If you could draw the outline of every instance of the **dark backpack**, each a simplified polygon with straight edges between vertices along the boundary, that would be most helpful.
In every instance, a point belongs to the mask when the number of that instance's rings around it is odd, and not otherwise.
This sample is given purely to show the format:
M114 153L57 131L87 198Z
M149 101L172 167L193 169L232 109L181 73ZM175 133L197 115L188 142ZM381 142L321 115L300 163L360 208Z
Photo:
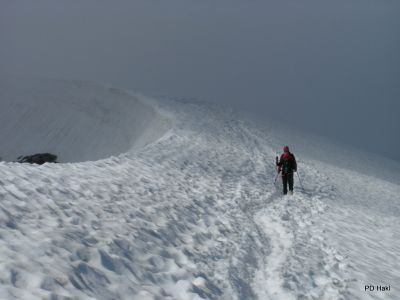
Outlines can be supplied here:
M293 173L294 170L296 170L296 162L293 154L290 153L288 157L286 158L282 158L281 160L282 164L281 165L281 169L283 174Z

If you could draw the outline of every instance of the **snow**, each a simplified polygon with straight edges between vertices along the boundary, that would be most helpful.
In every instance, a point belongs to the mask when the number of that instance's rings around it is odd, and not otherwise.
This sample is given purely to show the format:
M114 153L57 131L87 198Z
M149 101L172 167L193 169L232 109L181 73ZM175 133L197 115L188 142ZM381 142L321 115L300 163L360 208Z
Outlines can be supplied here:
M3 160L14 161L21 155L49 152L58 155L58 162L77 162L100 159L126 152L135 147L140 147L161 137L170 127L166 118L161 117L154 108L140 101L134 96L123 90L105 86L97 86L88 82L39 79L21 82L14 79L5 79L0 80L0 95L2 106L0 113L0 136L2 145L0 156Z
M11 162L17 155L50 150L60 156L61 164L30 165L7 162L0 162L0 299L398 299L400 277L399 198L400 184L384 178L398 176L396 167L388 173L378 170L375 175L368 166L346 164L357 155L342 157L325 144L306 135L292 147L299 160L299 171L305 190L300 189L295 176L295 195L282 197L279 179L275 186L274 158L276 149L282 146L282 137L291 140L290 134L282 133L272 124L263 127L232 111L190 100L161 98L153 99L126 91L85 82L41 81L6 86L1 93L2 111L0 136L2 157ZM364 285L391 285L389 292L364 292ZM306 151L308 145L318 145L325 150L322 156ZM334 164L338 156L341 163Z

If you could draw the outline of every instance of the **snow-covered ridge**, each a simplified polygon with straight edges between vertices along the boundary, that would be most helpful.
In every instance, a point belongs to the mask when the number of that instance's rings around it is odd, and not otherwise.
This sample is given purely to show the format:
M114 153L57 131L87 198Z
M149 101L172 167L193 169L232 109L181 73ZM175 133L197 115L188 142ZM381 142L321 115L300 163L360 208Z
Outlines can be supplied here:
M287 299L398 299L400 276L399 196L400 185L310 158L293 148L299 158L299 172L305 189L301 190L296 176L294 196L282 197L280 183L275 184L275 150L282 142L276 138L272 128L260 128L240 118L237 113L193 101L143 98L143 102L169 118L170 129L145 147L138 147L121 155L84 163L32 165L0 162L0 299L149 299L153 300L220 299L224 300ZM364 286L368 284L391 285L391 291L384 293L365 293Z
M170 128L170 123L166 117L161 115L154 107L141 101L140 97L120 89L79 81L53 80L27 80L0 80L0 99L1 103L0 118L0 157L6 161L14 161L18 156L49 152L58 155L58 162L69 162L92 161L118 155L147 144L162 136Z

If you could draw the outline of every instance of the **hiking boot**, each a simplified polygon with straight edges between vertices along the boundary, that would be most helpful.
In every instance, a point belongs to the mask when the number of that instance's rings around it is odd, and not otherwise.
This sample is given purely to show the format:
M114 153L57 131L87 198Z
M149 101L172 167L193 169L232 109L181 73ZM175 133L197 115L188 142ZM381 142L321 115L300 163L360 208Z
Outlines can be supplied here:
M289 191L289 195L293 195L293 191Z

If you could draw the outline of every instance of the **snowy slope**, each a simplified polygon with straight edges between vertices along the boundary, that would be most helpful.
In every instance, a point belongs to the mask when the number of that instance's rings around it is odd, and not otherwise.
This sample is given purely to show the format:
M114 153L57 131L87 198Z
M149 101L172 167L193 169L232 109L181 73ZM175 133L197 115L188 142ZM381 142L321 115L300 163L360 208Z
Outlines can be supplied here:
M160 137L171 126L153 108L139 101L127 92L109 87L100 87L87 82L70 82L59 80L26 80L22 82L14 78L0 80L0 96L2 108L0 112L0 139L1 144L0 157L7 161L15 161L18 156L38 153L49 152L56 154L59 162L75 162L101 159L128 151L133 147L139 147Z
M199 103L184 100L150 99L96 86L92 84L62 82L61 95L70 94L62 98L70 114L61 128L68 131L76 122L67 123L68 119L86 118L92 109L96 111L96 102L83 116L68 106L70 97L78 99L89 90L96 95L102 94L103 116L114 122L115 115L128 117L139 104L152 112L131 116L142 117L140 125L123 119L114 134L124 136L130 142L117 149L106 148L110 155L123 154L107 158L101 153L102 160L63 164L27 165L0 162L0 299L150 299L398 299L400 278L399 197L400 188L398 184L306 156L299 151L299 170L306 191L296 188L294 196L281 197L279 184L274 186L274 151L280 143L272 132L241 119L236 113ZM102 145L107 144L107 138L93 131L73 129L75 133ZM363 292L366 284L391 285L391 292ZM134 144L141 132L151 131L142 147L125 148ZM46 114L63 118L54 105L49 105ZM93 160L82 154L65 161ZM31 99L46 99L51 102L59 96L47 98L46 94ZM41 116L31 111L29 124ZM3 128L0 137L3 142L10 133ZM117 106L113 96L118 97L125 96ZM66 155L69 151L70 140L65 140ZM123 107L135 103L124 115ZM65 135L56 134L62 144ZM14 135L19 129L16 123L13 127ZM43 88L35 87L38 96ZM49 138L45 144L53 146Z

